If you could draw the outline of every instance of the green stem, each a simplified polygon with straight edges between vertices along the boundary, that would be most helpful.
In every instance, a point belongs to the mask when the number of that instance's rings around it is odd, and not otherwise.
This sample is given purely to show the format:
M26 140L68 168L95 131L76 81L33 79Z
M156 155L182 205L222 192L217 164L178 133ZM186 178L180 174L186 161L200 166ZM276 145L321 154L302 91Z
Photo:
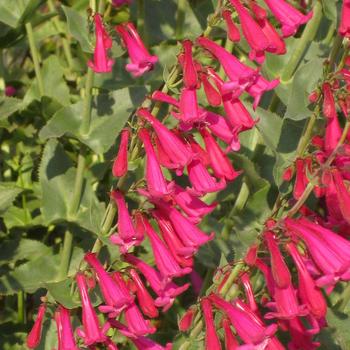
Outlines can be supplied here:
M241 271L244 266L244 263L240 261L235 266L231 271L230 275L229 276L222 287L220 291L220 294L225 297L233 283L236 278Z
M322 4L320 0L317 0L316 5L314 6L312 19L309 21L304 30L301 37L298 41L297 45L292 54L281 76L281 81L285 82L289 81L297 67L306 49L310 43L314 38L316 34L320 24L322 16Z
M175 37L175 38L179 40L183 38L183 33L185 18L186 11L188 4L187 5L187 0L178 0L177 10L176 17Z
M305 131L302 136L298 145L296 153L298 158L300 156L305 152L309 142L312 135L313 128L317 119L317 114L319 114L315 111L311 116L307 123Z
M99 3L98 10L98 14L99 12L102 16L104 14L105 10L105 2L104 0L100 0Z
M334 42L330 55L329 60L326 71L327 73L334 68L339 52L342 46L343 41L343 37L342 36L338 34L335 39Z
M70 209L69 211L70 215L74 216L77 212L79 207L82 194L84 179L85 166L86 162L85 155L84 146L81 146L81 148L80 152L78 156L77 167L75 179L75 183L74 185L72 199Z
M25 26L28 38L32 59L34 64L34 68L37 80L38 87L40 95L41 96L45 95L44 94L44 88L43 79L41 73L40 65L39 60L39 54L36 47L34 37L33 30L32 26L30 22L26 22Z
M147 46L147 39L145 29L145 4L144 0L137 0L137 28L138 32L143 40L146 46Z
M339 302L339 307L340 311L345 312L345 310L348 304L349 304L350 298L350 283L349 283L344 290L341 295L340 304Z
M91 108L92 94L92 90L94 79L94 73L92 69L88 68L86 79L85 88L85 96L83 110L83 119L81 129L83 135L87 135L88 134L90 130L91 118Z
M23 291L19 291L17 295L17 305L18 309L17 316L17 320L19 324L25 324L26 322L25 297L25 292Z
M66 230L64 237L63 247L61 255L61 259L59 271L58 275L58 279L61 280L65 278L66 277L68 273L69 267L72 251L73 238L73 234L68 230Z

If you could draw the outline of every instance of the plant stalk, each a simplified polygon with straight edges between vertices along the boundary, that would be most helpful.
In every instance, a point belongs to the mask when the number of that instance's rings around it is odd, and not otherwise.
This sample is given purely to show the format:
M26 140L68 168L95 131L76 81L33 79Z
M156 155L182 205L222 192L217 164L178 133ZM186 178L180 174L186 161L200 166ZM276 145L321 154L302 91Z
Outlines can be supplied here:
M37 81L40 97L44 95L44 86L41 71L39 59L39 54L37 48L35 44L34 35L32 26L30 22L26 22L25 26L28 38L30 50L32 58L34 65L35 74L36 74Z

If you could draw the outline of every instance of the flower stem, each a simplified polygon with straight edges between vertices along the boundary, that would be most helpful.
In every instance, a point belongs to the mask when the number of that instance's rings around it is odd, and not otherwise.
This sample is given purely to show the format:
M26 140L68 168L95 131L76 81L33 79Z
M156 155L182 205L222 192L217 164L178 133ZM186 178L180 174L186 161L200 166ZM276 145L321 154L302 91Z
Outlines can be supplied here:
M25 324L26 322L25 297L25 292L23 291L19 291L17 295L17 320L19 324Z
M285 67L284 71L282 72L281 79L284 83L290 80L302 57L306 49L310 43L314 38L316 34L320 24L322 16L322 4L320 0L317 0L316 4L313 10L313 16L306 26L304 30L300 39L298 39L298 43Z
M29 45L32 58L34 64L34 68L37 80L38 87L40 95L41 96L45 95L44 94L44 88L43 79L41 73L40 65L39 60L39 54L36 46L35 43L34 37L33 30L32 26L30 22L26 22L25 26L28 37Z
M73 192L71 204L70 208L69 213L71 216L75 216L77 212L79 207L82 194L84 179L84 174L86 161L85 156L85 147L82 145L78 156L77 167Z
M94 73L92 69L88 68L87 75L86 74L85 92L85 96L83 110L83 119L81 127L81 131L83 135L87 135L88 134L90 130L91 118L91 108L92 94L92 90L94 79Z
M73 235L70 231L71 230L66 230L65 232L63 246L61 257L61 261L58 275L58 279L60 280L64 279L67 275L69 269L69 265L72 251Z

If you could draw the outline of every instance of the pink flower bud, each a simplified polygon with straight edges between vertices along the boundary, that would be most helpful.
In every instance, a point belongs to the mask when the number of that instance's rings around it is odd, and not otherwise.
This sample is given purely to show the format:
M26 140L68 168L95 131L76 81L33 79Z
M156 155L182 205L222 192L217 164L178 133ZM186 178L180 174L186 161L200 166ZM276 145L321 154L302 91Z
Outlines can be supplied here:
M46 304L41 304L38 311L37 317L31 330L27 337L26 342L27 346L31 349L35 349L40 343L41 339L42 329L43 323L43 319L45 315L46 308Z
M112 169L113 176L117 177L121 177L123 176L127 173L128 169L128 147L129 131L128 129L124 129L121 133L121 138L118 153L116 158L114 161Z
M190 307L183 315L180 319L178 323L179 329L181 332L185 332L189 330L192 325L194 318L197 312L197 309L194 307Z

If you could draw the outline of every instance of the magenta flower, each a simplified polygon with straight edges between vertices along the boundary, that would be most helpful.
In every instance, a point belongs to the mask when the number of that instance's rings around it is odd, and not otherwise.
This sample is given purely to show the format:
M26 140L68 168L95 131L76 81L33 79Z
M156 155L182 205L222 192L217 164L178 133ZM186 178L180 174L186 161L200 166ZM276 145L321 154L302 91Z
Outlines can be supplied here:
M7 85L5 88L5 96L10 97L14 96L17 92L17 89L15 87L11 85Z
M191 124L203 120L204 115L200 112L197 100L197 93L196 89L184 88L181 91L179 106L179 113L173 113L174 116L180 120L185 124Z
M240 279L244 288L246 296L246 301L247 299L250 308L253 312L257 312L258 311L258 307L255 300L253 288L250 279L249 274L245 272L240 277Z
M324 83L322 86L323 98L323 102L322 109L323 113L327 118L331 119L336 118L337 114L335 101L332 90L331 85L328 83Z
M162 237L166 243L168 248L173 256L180 266L185 267L193 267L193 260L192 256L196 250L195 248L185 246L176 233L174 229L169 220L167 220L163 214L157 210L153 210L152 214L156 220L159 227Z
M288 218L284 220L288 233L296 236L304 241L311 256L316 265L324 274L315 282L319 286L332 286L339 280L347 281L350 280L350 242L342 237L327 229L317 224L305 219L293 220Z
M153 268L149 265L140 259L130 254L125 254L124 259L130 264L136 267L144 276L153 290L159 297L155 300L155 305L158 307L163 307L164 312L170 308L174 302L176 297L188 289L189 283L182 286L178 286L173 282L168 282L163 279L160 273Z
M41 304L39 307L37 317L32 328L27 337L26 342L28 348L33 349L35 348L40 344L42 331L43 321L45 314L46 308L46 304Z
M178 322L178 326L180 331L183 332L187 332L185 331L189 330L192 325L194 318L195 314L196 316L197 309L194 307L190 307L189 309L185 311L185 312L181 317Z
M236 25L232 19L232 14L229 10L225 10L222 12L222 16L226 23L227 31L227 38L233 42L239 42L240 40L240 34L239 30Z
M224 107L227 117L233 127L239 127L242 131L251 129L260 120L254 120L242 102L238 99L228 99L224 98Z
M297 158L295 163L296 177L293 192L293 197L297 200L301 197L304 192L306 187L307 187L309 181L306 174L306 167L305 160L300 158Z
M213 293L209 298L217 308L226 314L241 339L247 344L252 344L256 345L269 343L270 339L277 330L276 324L273 324L266 326L259 317L255 314L243 303L236 299L233 303L228 302Z
M195 225L191 222L176 209L167 203L163 201L158 201L157 206L161 211L164 216L168 218L176 232L179 237L185 246L192 247L198 249L202 245L206 243L214 238L214 231L208 236Z
M270 9L273 14L276 18L282 25L282 31L284 38L295 34L298 29L300 25L304 24L309 21L313 14L312 11L306 15L304 15L284 0L264 0L267 5Z
M113 59L108 58L108 51L112 46L112 40L108 34L103 26L101 15L97 12L94 16L95 28L96 41L94 53L94 60L88 61L88 66L96 73L102 73L111 72L114 61Z
M151 124L155 131L163 148L167 153L170 159L174 164L177 168L181 169L188 164L191 160L193 155L190 149L176 134L171 131L152 115L147 109L142 108L137 111L137 115L145 119Z
M182 62L183 70L183 80L185 88L190 89L196 89L197 85L198 78L197 73L192 54L192 42L189 40L185 40L182 42L183 50L183 64Z
M112 5L116 7L120 7L124 5L130 5L132 1L133 0L112 0Z
M117 156L114 161L112 169L113 176L117 177L121 177L125 175L127 173L128 169L128 143L129 135L130 133L128 129L124 129L121 133L121 139Z
M271 44L260 27L251 16L248 11L241 3L239 0L230 0L231 4L235 9L239 17L240 22L244 37L245 37L251 49L249 56L250 60L255 60L260 64L264 62L265 58L265 51L269 48L271 48Z
M291 286L291 275L287 266L280 251L275 237L272 232L269 231L264 233L264 237L268 248L270 253L271 261L271 265L272 275L277 287L282 289Z
M274 293L275 283L271 270L261 259L257 258L256 258L253 265L255 266L263 273L267 288L268 291L270 295L273 295Z
M335 117L327 120L326 131L325 130L324 143L324 149L328 152L332 152L337 146L342 134L342 129L339 123L338 118L336 115Z
M225 342L225 349L228 350L235 350L239 349L239 344L236 338L231 329L231 323L228 318L224 318L222 322L223 330L224 328Z
M58 350L79 350L79 348L77 347L70 319L70 314L69 310L60 305L55 312L55 318L57 330L58 338Z
M146 154L146 165L145 174L146 178L147 186L148 191L151 196L156 198L165 196L171 193L172 189L172 185L167 183L165 179L161 169L153 147L149 133L146 129L141 129L139 132L139 136L142 141L143 142Z
M137 337L135 337L133 333L124 325L118 321L116 320L110 320L111 326L119 330L119 332L130 339L134 344L138 350L170 350L172 349L172 345L171 343L167 343L165 347L164 347L152 340L143 336Z
M209 156L211 166L214 172L215 176L219 178L223 178L227 180L233 180L242 173L235 171L229 159L224 153L211 134L203 127L200 132L204 140L206 150Z
M220 106L220 105L222 101L221 95L208 80L208 75L205 73L201 73L200 76L200 80L203 85L204 93L205 91L206 98L209 104L214 107Z
M344 180L341 174L338 169L333 169L331 173L332 175L333 182L336 195L338 203L337 203L340 209L342 215L346 222L350 223L350 194L349 194L347 186L344 184Z
M107 272L106 272L94 253L86 253L84 259L94 270L97 276L98 282L104 299L107 304L99 307L100 311L105 312L112 313L117 315L130 304L133 300L127 290L126 291L122 290L119 286Z
M204 37L197 38L197 43L207 50L214 56L218 59L223 68L231 81L244 85L253 83L258 75L258 72L242 63L233 55L217 44L211 40Z
M240 143L238 137L238 128L236 133L235 130L229 122L222 116L217 114L210 111L206 111L206 115L205 119L207 126L214 135L229 145L229 149L234 150L238 150L240 147Z
M139 309L135 303L130 304L125 310L125 319L127 324L130 331L137 336L143 336L149 334L153 334L156 330L156 328L152 326L149 320L145 320L142 315Z
M308 331L300 320L298 317L288 320L288 331L290 335L291 340L288 345L288 349L295 350L305 350L303 349L313 350L317 349L320 345L320 343L312 341L312 336L309 331Z
M114 190L111 194L112 198L114 199L117 206L118 212L118 232L110 236L110 240L111 242L120 246L120 250L122 254L126 253L131 247L135 245L139 245L143 240L143 236L142 232L136 231L128 210L123 194L119 190Z
M258 23L266 37L270 43L269 47L265 50L268 52L279 55L284 55L287 51L285 42L284 41L274 27L267 18L263 18L265 19L258 20Z
M126 70L131 73L134 77L138 77L151 70L152 70L155 64L158 60L158 57L150 55L142 41L133 24L129 22L129 23L118 25L115 28L117 32L120 36L128 52L131 63L126 64Z
M143 217L143 222L145 227L145 231L150 241L156 265L158 269L164 278L170 280L175 277L179 277L189 273L193 270L189 267L181 268L171 253L163 242L159 237L145 217Z
M152 297L147 290L138 274L135 269L131 269L129 272L132 279L136 294L138 302L139 305L143 313L147 316L151 318L157 318L159 314Z
M326 316L327 309L327 305L322 293L316 286L314 281L307 269L307 268L301 256L296 247L293 243L287 243L287 249L289 253L292 257L297 268L298 273L299 289L299 294L300 298L304 304L308 307L313 316L314 316L318 319Z
M221 350L221 346L220 341L216 332L213 315L213 311L212 308L211 303L208 298L203 298L201 301L201 305L203 312L204 319L206 327L205 336L205 349L208 350Z
M83 338L85 346L89 346L97 343L101 343L105 342L107 338L105 334L111 326L107 321L101 328L95 311L93 307L89 298L88 291L84 275L81 273L76 274L76 280L78 287L82 304L82 317L83 329L79 328L77 329L77 333L79 337Z
M349 38L350 36L350 0L343 0L343 4L342 6L340 23L339 28L339 33L343 36Z
M199 159L194 159L187 167L188 172L189 180L194 189L194 193L198 195L203 195L207 193L220 191L226 187L226 183L225 178L221 178L218 182L214 177L210 175L207 169Z
M194 219L195 221L199 221L202 217L210 213L216 208L217 204L216 202L209 205L201 200L187 189L185 189L175 183L174 192L172 198L176 203L189 217Z

